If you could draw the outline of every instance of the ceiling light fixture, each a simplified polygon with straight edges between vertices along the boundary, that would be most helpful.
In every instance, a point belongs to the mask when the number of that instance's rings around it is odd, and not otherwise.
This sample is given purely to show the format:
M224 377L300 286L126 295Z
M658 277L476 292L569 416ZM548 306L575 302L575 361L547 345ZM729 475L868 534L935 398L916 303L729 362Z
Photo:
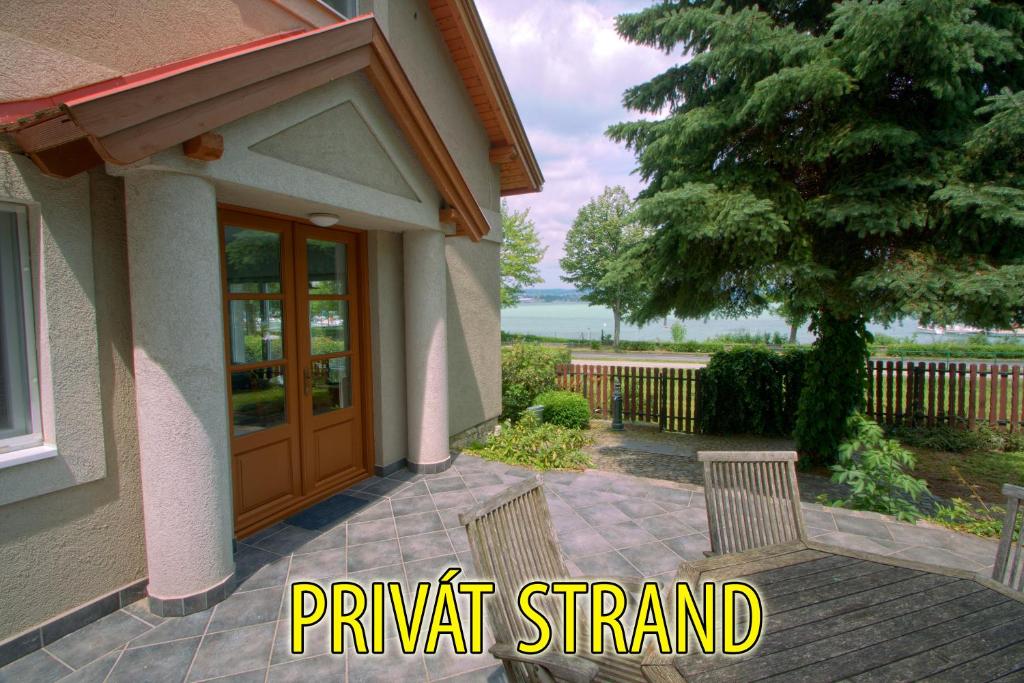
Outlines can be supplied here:
M327 213L313 213L308 215L309 220L315 225L321 227L330 227L336 225L340 219L338 215Z

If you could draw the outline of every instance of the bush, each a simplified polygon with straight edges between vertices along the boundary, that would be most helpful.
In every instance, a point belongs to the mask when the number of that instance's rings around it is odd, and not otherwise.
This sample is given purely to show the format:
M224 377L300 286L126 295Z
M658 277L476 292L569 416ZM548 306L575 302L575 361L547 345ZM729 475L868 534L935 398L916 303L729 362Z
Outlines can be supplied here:
M494 436L484 445L473 445L468 450L486 459L531 467L542 470L561 469L584 469L591 466L592 462L582 449L591 442L589 435L582 431L563 427L552 423L539 424L533 416L527 414L518 423L506 422L499 433Z
M715 354L703 372L701 384L701 431L711 434L745 434L783 436L789 435L794 427L803 371L807 351L793 349L782 356L768 349L745 348Z
M536 397L533 404L543 406L543 422L573 429L589 429L590 411L588 400L582 395L567 391L548 391Z
M961 429L943 425L932 427L897 427L892 429L892 435L903 443L911 446L945 452L960 453L972 451L993 451L1016 452L1024 450L1024 434L998 431L984 424L979 424L975 430Z
M502 349L502 419L518 420L524 410L530 406L536 396L555 387L556 374L556 365L571 362L571 353L565 349L554 349L535 344L518 342Z
M857 413L849 419L847 428L852 437L838 448L838 464L832 466L832 482L848 485L851 491L847 498L834 500L821 496L821 502L829 505L893 515L902 520L912 522L922 517L915 503L921 495L927 492L927 483L908 474L905 470L912 470L916 463L914 456L896 441L885 438L882 427Z
M951 505L939 505L936 513L931 520L944 526L963 532L990 538L999 538L1002 532L1003 522L1006 513L1005 509L998 506L990 506L983 503L976 508L963 499L954 498ZM1020 532L1015 529L1014 540L1018 538Z

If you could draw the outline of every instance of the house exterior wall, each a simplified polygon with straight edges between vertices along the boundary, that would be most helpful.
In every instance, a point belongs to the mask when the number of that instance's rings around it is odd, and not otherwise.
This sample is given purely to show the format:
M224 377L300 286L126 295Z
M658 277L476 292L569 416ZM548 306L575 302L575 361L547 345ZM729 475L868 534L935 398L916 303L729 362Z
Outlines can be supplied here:
M63 182L45 178L24 158L0 151L0 196L39 207L39 239L33 240L33 262L41 263L40 314L37 318L41 356L53 379L43 392L52 396L51 415L45 417L60 456L56 458L0 470L0 493L6 498L0 509L0 641L75 607L146 576L136 425L122 182L98 171ZM76 480L68 475L82 465L92 475Z
M449 420L452 437L495 419L501 414L500 305L500 281L499 244L489 240L473 243L464 239L448 239L446 247L448 270L448 292Z

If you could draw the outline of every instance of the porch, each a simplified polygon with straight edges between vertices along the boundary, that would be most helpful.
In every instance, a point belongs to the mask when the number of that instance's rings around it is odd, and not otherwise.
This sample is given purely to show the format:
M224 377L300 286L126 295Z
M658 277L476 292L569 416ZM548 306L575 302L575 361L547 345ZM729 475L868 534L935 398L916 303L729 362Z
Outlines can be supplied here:
M286 586L294 580L398 580L410 586L421 580L434 582L449 566L473 567L466 535L458 523L459 512L533 473L463 454L445 473L422 475L405 471L369 480L242 541L235 555L238 586L229 598L213 608L182 618L153 617L141 600L0 669L0 681L231 681L375 680L502 681L505 675L490 655L460 656L444 651L434 656L392 654L383 656L329 655L327 634L319 627L310 630L305 656L289 655ZM621 474L590 471L583 473L550 473L544 476L549 505L569 567L585 575L638 576L670 582L681 560L699 560L709 547L703 490L698 487L644 479ZM938 528L897 523L883 516L803 504L811 539L862 551L981 572L991 571L996 543Z

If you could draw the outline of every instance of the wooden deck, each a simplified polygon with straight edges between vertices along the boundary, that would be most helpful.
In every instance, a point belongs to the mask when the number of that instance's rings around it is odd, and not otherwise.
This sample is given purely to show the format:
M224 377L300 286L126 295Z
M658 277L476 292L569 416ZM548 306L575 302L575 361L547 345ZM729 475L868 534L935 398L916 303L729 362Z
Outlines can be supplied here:
M769 548L683 565L679 579L693 583L740 577L759 589L765 613L762 639L751 655L715 656L651 657L645 670L649 681L701 683L713 681L863 681L930 680L971 681L1024 679L1024 595L967 572L896 560L808 542Z

